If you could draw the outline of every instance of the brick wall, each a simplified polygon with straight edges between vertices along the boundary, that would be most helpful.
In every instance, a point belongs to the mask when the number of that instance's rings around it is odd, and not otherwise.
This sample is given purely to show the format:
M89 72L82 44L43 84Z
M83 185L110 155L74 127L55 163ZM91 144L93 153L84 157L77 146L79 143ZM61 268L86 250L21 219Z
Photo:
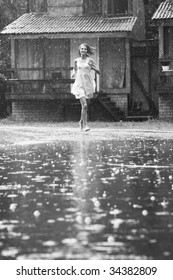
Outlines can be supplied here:
M67 101L66 104L63 100L63 104L60 100L49 100L45 101L41 100L40 101L36 100L20 100L12 102L12 119L19 121L30 121L41 122L48 121L52 122L71 121L78 121L80 118L81 109L80 102L75 100L76 101ZM92 121L100 120L101 121L107 121L111 120L110 115L104 107L98 102L93 100L89 107L89 120ZM116 107L119 108L127 115L128 104L127 103L127 94L117 94L110 97L116 103Z
M159 117L160 119L169 120L173 119L173 93L163 93L165 94L160 94L159 97Z
M51 101L53 100L47 101L33 101L27 100L29 101L24 100L26 101L13 101L12 104L12 118L19 121L63 121L64 119L64 110L62 104L59 103L59 101Z
M112 95L110 96L112 101L115 102L117 108L120 108L125 114L126 115L127 115L128 109L128 96L129 95L125 94L119 93L121 94Z

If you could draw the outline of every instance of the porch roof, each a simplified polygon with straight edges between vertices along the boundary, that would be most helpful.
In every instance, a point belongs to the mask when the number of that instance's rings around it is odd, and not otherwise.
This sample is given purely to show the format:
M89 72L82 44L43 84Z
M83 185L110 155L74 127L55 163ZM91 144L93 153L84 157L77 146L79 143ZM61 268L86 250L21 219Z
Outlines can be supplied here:
M158 8L155 12L153 16L152 17L153 20L162 20L173 19L173 2L172 2L168 0L166 1L161 3Z
M106 18L101 17L71 16L62 16L52 17L47 14L39 13L26 13L10 24L5 27L1 32L1 34L10 35L38 34L65 34L74 33L72 34L79 33L95 33L99 32L103 33L112 32L131 32L135 24L137 17L128 17Z

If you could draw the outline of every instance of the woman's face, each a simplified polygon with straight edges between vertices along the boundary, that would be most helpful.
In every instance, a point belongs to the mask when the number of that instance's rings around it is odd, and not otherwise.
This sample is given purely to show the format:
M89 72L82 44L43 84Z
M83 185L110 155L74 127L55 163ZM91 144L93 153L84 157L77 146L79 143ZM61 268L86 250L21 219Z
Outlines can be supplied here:
M83 56L87 54L87 47L86 46L82 44L80 47L80 54Z

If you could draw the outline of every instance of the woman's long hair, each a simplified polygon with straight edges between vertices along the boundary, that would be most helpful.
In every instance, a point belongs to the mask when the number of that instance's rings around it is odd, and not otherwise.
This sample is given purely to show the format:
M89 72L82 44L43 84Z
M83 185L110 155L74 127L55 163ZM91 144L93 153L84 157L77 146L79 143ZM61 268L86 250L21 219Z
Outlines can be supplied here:
M81 43L78 49L79 51L79 56L80 54L80 49L83 44L87 49L87 55L89 56L94 55L95 49L97 49L91 46L86 43L82 43L82 45Z

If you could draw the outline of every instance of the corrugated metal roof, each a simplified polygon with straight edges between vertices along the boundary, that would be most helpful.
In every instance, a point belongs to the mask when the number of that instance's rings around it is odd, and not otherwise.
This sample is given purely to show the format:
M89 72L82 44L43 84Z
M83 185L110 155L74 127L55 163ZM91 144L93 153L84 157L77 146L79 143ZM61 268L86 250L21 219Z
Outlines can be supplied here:
M152 18L154 20L160 20L169 19L173 19L173 2L167 0L167 1L161 3L160 5L154 14Z
M125 17L109 18L97 17L75 16L63 16L53 17L46 14L34 13L28 13L23 15L19 18L4 28L1 32L1 34L17 35L18 34L46 34L51 33L49 34L66 33L86 33L107 32L128 32L132 31L136 21L137 17Z

